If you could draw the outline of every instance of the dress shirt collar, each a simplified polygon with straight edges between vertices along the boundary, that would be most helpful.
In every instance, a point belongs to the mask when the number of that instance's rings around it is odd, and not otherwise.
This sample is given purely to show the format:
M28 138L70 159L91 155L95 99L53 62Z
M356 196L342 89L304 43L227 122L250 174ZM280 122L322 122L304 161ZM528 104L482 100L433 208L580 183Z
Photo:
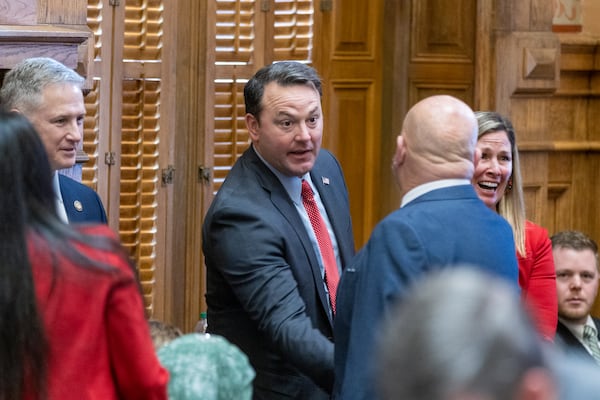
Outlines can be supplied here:
M584 343L583 334L585 325L588 325L592 327L597 330L592 318L588 315L587 319L585 324L579 324L567 321L559 317L559 321L568 328L571 333L581 342Z
M55 171L53 175L53 181L52 179L53 188L55 195L57 198L61 198L60 188L59 181L58 172Z
M63 222L68 223L68 218L60 189L59 178L58 173L55 170L52 183L54 192L55 194L55 198L56 210L59 217Z
M310 177L310 173L306 173L305 175L300 178L293 176L289 176L285 175L279 171L267 162L252 145L252 149L258 157L269 169L278 179L281 183L293 202L297 205L302 205L301 194L302 179L307 180L315 192L315 188Z
M403 196L400 207L403 207L410 202L423 195L429 192L437 189L455 186L466 185L471 185L470 181L466 179L444 179L430 182L420 185L412 189Z

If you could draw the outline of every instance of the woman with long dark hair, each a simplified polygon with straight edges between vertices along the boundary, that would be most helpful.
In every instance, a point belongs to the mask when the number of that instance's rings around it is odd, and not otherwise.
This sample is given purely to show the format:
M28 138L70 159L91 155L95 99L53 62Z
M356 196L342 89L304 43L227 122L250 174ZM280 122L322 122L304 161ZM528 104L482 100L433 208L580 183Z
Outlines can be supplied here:
M0 400L37 399L166 399L167 372L159 363L152 345L135 271L114 233L106 225L70 226L61 221L56 212L51 170L45 150L33 126L20 114L0 111Z

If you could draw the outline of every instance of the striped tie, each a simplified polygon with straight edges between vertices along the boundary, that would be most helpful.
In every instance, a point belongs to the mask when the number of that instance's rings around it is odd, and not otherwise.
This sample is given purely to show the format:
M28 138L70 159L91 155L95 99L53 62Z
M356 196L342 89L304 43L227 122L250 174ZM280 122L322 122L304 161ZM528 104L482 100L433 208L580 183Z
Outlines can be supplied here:
M583 336L585 344L587 345L591 352L591 355L595 358L598 363L600 363L600 347L598 343L598 339L596 330L593 326L585 325L584 328L584 332Z

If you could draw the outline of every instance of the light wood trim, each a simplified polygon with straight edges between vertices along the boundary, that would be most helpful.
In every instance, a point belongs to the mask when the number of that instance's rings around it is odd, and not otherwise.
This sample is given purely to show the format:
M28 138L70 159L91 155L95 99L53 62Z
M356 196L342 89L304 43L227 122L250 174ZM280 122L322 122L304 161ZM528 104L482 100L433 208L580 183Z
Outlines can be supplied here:
M92 33L84 27L80 29L63 27L54 25L35 25L31 26L11 25L0 25L0 69L11 69L24 58L45 56L54 58L69 67L77 70L84 75L91 57L87 57L87 45L92 37ZM85 57L80 57L81 53Z
M552 142L521 142L518 144L520 152L542 152L553 151L576 152L600 152L600 141L554 141Z
M0 42L27 42L50 43L56 42L61 43L71 43L80 44L89 39L91 32L81 29L77 29L54 25L32 25L28 26L18 25L0 25Z

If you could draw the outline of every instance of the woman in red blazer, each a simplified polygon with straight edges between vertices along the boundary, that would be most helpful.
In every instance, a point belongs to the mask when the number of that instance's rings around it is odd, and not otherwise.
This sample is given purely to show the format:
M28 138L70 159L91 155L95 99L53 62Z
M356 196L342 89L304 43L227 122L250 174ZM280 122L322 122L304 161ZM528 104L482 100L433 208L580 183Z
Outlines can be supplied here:
M60 222L55 210L55 199L51 181L51 172L45 150L34 129L25 118L15 113L0 112L0 313L0 400L35 399L104 399L166 399L167 372L159 363L152 345L136 275L114 233L106 225L73 227Z
M519 160L514 129L509 119L495 112L475 112L479 127L474 175L472 182L479 197L487 206L502 215L512 227L519 266L519 282L523 300L537 326L539 332L546 340L553 341L557 326L558 314L555 271L551 243L546 230L530 221L526 220Z

